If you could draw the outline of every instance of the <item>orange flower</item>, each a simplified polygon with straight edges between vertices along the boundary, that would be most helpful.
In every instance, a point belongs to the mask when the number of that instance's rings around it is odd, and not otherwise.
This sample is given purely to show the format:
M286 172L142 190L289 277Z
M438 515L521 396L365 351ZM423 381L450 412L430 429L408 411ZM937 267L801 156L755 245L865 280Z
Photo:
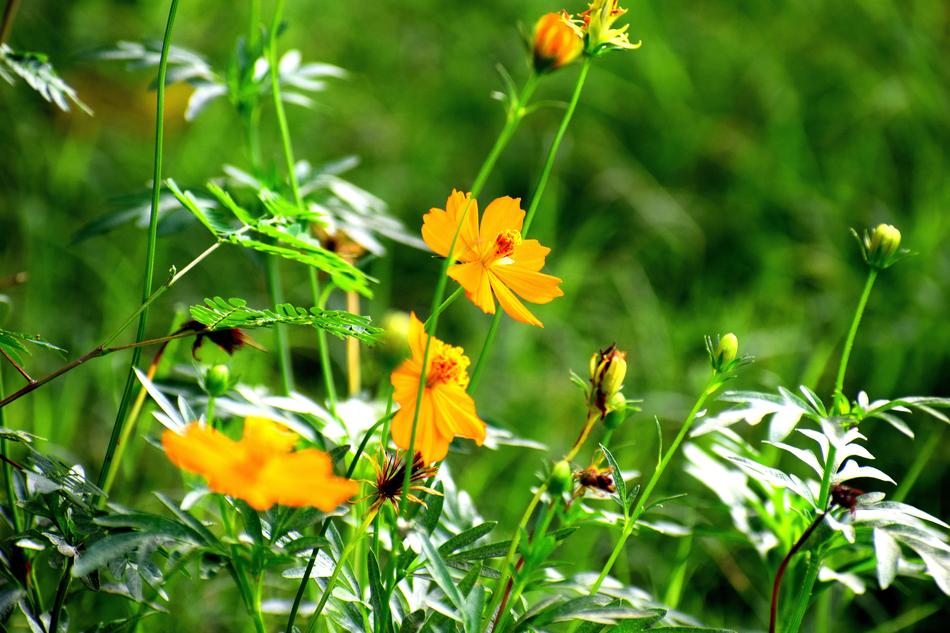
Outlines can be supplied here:
M414 450L421 453L425 465L441 460L446 456L449 444L455 436L473 439L480 446L486 435L486 425L477 415L474 402L466 391L469 380L467 368L470 363L462 348L451 346L432 336L429 352L428 369L419 409ZM410 314L409 343L412 357L406 360L392 373L391 380L394 390L394 399L401 406L393 419L391 429L394 443L405 451L409 449L427 335L422 324L415 315Z
M574 60L583 52L584 46L583 38L578 29L570 19L570 15L563 11L549 13L542 16L535 25L533 50L534 56L534 66L539 71L554 70L568 64Z
M542 323L523 305L516 295L529 302L543 304L564 294L557 286L562 282L559 278L539 272L550 249L543 246L536 240L523 240L521 234L525 213L520 207L520 200L509 197L497 198L487 206L479 227L477 201L454 189L447 201L445 210L433 208L423 218L422 236L427 245L437 254L448 257L451 242L459 223L461 213L469 206L451 259L462 263L451 265L448 274L464 288L469 299L484 312L493 314L495 310L494 294L507 314L517 321L542 327Z
M327 513L358 492L358 482L334 476L330 457L317 449L309 449L291 452L298 439L296 434L274 421L250 416L245 421L243 438L236 442L215 429L194 423L187 426L181 434L166 429L162 437L163 446L170 461L184 470L205 476L210 490L245 500L252 508L263 511L276 503L294 507L313 506Z

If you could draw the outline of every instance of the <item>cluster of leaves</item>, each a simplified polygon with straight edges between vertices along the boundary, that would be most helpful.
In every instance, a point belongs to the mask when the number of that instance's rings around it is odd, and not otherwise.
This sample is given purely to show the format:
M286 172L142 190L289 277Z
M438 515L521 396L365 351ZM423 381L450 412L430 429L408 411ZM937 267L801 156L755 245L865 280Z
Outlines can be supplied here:
M860 464L858 460L874 460L861 431L866 420L881 419L910 438L915 434L898 415L919 411L947 423L949 418L938 409L950 407L950 399L917 397L870 401L864 393L846 407L848 413L836 415L808 388L800 387L801 396L782 388L777 395L754 392L727 392L722 399L738 405L706 420L693 433L693 442L686 447L687 472L711 489L729 510L736 531L753 546L773 572L778 561L767 554L777 548L784 554L809 523L827 509L821 506L822 480L830 472L826 490L856 479L895 483L891 477L877 468ZM928 513L896 500L887 500L884 492L859 493L853 508L831 509L824 518L826 527L810 538L809 549L821 562L819 580L838 581L856 593L865 592L864 572L875 570L880 588L890 587L897 574L921 578L929 576L943 592L950 594L950 526ZM755 425L770 417L767 443L780 452L761 453L728 427L740 421ZM793 456L799 466L789 470L777 468L782 453ZM796 445L795 437L808 441L805 446ZM807 473L803 478L791 470ZM915 555L907 557L904 547Z
M0 328L0 349L12 358L18 363L22 363L23 359L22 355L30 353L28 346L31 345L36 346L57 352L62 355L66 355L67 351L60 347L44 340L37 335L29 335Z

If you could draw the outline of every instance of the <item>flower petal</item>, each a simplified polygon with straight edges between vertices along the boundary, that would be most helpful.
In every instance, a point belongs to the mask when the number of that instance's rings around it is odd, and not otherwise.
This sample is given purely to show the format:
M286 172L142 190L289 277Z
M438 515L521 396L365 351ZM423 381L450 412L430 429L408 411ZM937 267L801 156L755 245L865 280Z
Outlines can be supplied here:
M537 272L543 268L546 256L550 253L550 248L543 246L536 240L525 240L515 247L510 257L514 261L524 268Z
M508 288L503 281L496 276L492 270L489 276L491 286L502 307L509 316L517 321L531 325L543 327L543 325L517 298Z
M423 218L422 237L426 244L435 252L444 257L449 257L449 249L458 227L461 214L465 212L464 224L459 233L453 260L471 261L478 258L477 252L478 236L478 212L477 201L470 198L470 194L466 194L453 190L446 203L446 210L432 208Z
M486 438L486 424L477 415L474 400L466 391L460 388L443 386L432 390L437 422L443 435L462 437L474 440L480 447Z
M496 264L491 267L492 274L504 284L526 301L541 304L547 303L557 297L563 296L563 292L558 286L562 280L554 276L530 270L521 266L519 261L511 264Z
M315 449L306 449L270 460L261 471L258 483L259 487L269 495L273 502L295 507L315 507L324 512L330 512L358 492L359 486L356 481L334 476L331 459L327 454Z
M418 417L415 441L413 450L422 454L424 463L429 464L444 458L447 453L450 439L442 435L436 425L436 419L431 395L428 389L424 392ZM404 450L409 450L415 406L415 397L410 401L399 401L400 407L393 419L391 427L392 438L396 446Z
M501 232L510 229L521 231L525 215L525 211L520 208L520 199L505 196L494 200L487 206L484 212L479 233L481 238L486 243L481 245L483 249L487 246L493 246L495 237Z
M465 289L467 297L482 311L489 314L494 314L495 307L487 272L481 261L453 265L449 268L448 275L459 283Z
M424 350L426 341L426 336L424 324L416 316L413 311L410 315L410 320L408 332L408 341L411 353L414 360L421 364L421 359L424 354Z

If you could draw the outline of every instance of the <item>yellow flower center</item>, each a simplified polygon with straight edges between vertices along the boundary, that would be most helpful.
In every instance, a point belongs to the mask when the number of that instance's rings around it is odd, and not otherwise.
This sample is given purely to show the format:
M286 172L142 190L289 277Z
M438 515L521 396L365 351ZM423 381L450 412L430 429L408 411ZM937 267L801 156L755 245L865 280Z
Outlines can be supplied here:
M513 229L508 229L499 233L495 239L492 259L497 259L510 256L513 252L516 246L522 243L522 237L520 231Z
M455 385L464 388L468 387L469 379L467 371L470 361L461 347L455 347L445 344L440 341L432 341L434 349L426 380L426 386L430 388L444 384Z

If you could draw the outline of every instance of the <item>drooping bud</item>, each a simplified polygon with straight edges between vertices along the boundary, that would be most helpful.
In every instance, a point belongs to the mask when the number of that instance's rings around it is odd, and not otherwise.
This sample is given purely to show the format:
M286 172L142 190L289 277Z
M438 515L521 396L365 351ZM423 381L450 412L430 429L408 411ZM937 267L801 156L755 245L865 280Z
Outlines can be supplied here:
M570 19L570 15L563 11L559 13L554 12L543 15L537 22L534 29L533 48L534 67L538 72L542 72L555 70L572 62L583 52L584 46L583 38L578 28Z
M604 417L609 411L609 405L621 388L625 379L627 370L626 353L618 350L616 345L611 345L592 356L590 363L590 379L592 387L591 396L594 404Z
M881 223L870 231L866 230L862 238L853 229L852 232L858 240L865 261L873 268L880 270L886 269L908 254L908 251L900 249L902 233L892 225Z
M567 460L560 460L554 467L551 474L548 485L548 490L553 497L558 497L565 492L571 491L573 487L573 473L570 464Z
M207 370L204 376L204 387L208 394L213 397L219 397L225 395L232 385L230 371L228 365L219 364L213 366Z

